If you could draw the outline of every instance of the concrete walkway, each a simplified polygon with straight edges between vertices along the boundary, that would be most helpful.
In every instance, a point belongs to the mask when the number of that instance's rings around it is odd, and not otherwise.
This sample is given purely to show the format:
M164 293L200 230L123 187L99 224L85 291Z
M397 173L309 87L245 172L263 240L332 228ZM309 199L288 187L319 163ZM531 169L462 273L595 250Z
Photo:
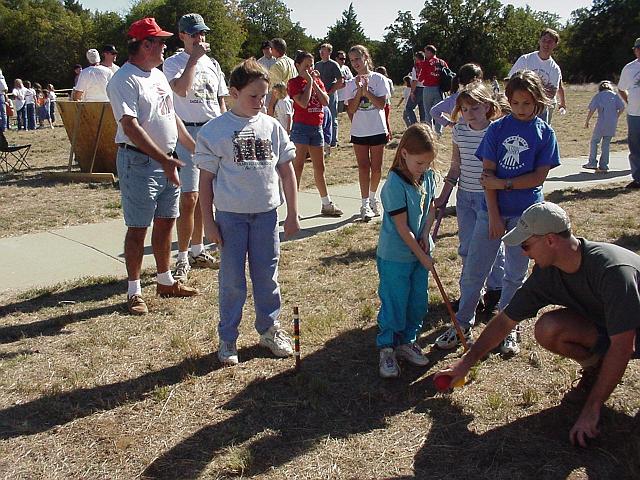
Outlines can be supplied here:
M6 293L11 282L11 290L19 291L35 287L45 286L89 276L115 276L123 279L127 276L124 263L123 242L126 228L121 218L107 222L76 226L38 233L0 239L0 249L3 259L0 263L0 276L3 280L2 290ZM319 216L320 201L316 191L301 192L299 196L299 206L302 230L296 238L304 238L320 232L334 230L359 220L360 196L357 184L330 187L331 197L346 214L340 218L328 218ZM582 188L599 184L631 180L628 162L628 152L611 153L610 172L606 174L597 174L581 169L581 165L586 162L586 158L568 158L562 160L562 165L552 170L544 186L544 192L570 188ZM144 267L153 267L154 263L150 243L150 229L145 248ZM279 213L283 219L287 209L282 206ZM451 196L450 206L454 203L455 195ZM175 253L177 246L175 237L173 247Z

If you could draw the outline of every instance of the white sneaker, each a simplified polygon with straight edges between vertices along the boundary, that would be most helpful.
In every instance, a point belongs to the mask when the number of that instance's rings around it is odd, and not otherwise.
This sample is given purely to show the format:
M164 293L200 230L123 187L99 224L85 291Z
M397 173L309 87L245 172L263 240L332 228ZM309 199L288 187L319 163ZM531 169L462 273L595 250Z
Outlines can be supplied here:
M361 207L360 212L361 219L363 222L367 222L374 218L375 214L374 213L369 205L367 205Z
M414 342L413 343L403 344L399 346L395 349L395 354L397 359L404 360L413 365L418 366L425 366L429 364L429 359L423 354L422 350L418 344Z
M293 355L293 351L292 340L286 332L277 325L274 325L260 336L259 345L269 348L273 354L279 357L288 357Z
M451 327L436 339L435 343L437 347L444 350L448 350L456 348L460 344L455 327ZM462 330L466 341L469 343L472 341L472 336L471 329L470 327Z
M188 274L191 268L187 259L183 260L178 260L176 263L175 271L173 275L174 279L185 283L187 282Z
M206 268L215 269L219 268L219 261L217 257L217 251L208 252L205 250L197 256L193 256L190 252L189 255L189 263L192 268Z
M395 354L393 348L388 347L380 350L379 359L379 373L382 378L397 378L400 374L400 368L397 362Z
M518 344L517 331L518 330L514 329L507 335L503 341L500 346L500 352L505 355L516 355L520 352L520 348Z
M380 205L380 201L377 199L370 199L370 206L372 213L373 211L374 216L380 216L381 212Z
M237 365L239 362L237 348L235 342L227 342L220 340L219 347L217 355L220 362L224 365Z

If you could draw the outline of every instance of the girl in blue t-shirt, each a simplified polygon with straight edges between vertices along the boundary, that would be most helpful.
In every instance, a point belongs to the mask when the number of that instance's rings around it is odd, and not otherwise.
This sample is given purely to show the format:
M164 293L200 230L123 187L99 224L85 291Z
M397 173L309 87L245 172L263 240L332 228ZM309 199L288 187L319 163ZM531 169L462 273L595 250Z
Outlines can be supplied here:
M491 123L476 153L483 162L483 172L479 180L485 191L483 206L478 216L460 281L461 295L457 318L464 327L473 324L480 293L490 271L505 232L515 227L523 211L530 206L543 200L542 186L550 169L559 165L559 152L554 130L537 116L549 103L539 76L532 71L522 70L513 75L506 87L506 95L513 113ZM524 280L528 267L528 257L524 255L519 246L506 246L503 286L498 306L500 311L504 309ZM505 338L499 350L505 354L518 354L517 332L513 331Z
M434 174L432 168L436 156L435 135L427 124L414 124L406 130L399 144L387 179L380 194L384 212L377 251L377 266L380 278L379 289L381 305L378 317L379 333L377 337L377 345L380 350L379 373L384 378L396 377L401 373L397 361L402 359L419 366L428 365L428 359L417 344L416 339L428 309L428 270L432 268L430 230L436 212L433 205L434 191Z

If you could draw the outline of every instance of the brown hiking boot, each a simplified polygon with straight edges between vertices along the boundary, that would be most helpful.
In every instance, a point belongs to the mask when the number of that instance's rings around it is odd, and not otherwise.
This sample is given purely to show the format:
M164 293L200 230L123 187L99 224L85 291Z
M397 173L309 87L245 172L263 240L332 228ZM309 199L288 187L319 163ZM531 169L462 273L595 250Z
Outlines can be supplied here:
M199 290L195 288L189 287L185 285L180 281L176 281L173 285L169 286L164 285L157 283L156 287L157 285L156 294L164 298L169 297L189 297L199 295Z
M148 308L144 300L141 295L135 294L128 298L127 303L128 310L131 315L143 315L148 313Z
M600 362L596 365L591 367L581 369L581 377L572 382L576 384L564 395L564 401L573 404L577 404L585 402L591 390L597 379L600 369Z

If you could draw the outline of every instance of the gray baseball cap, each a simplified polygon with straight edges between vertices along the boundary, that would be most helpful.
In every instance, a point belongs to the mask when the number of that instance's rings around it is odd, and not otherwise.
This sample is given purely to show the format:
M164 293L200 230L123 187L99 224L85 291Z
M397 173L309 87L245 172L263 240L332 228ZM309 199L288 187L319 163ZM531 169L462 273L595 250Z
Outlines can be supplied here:
M509 231L502 239L507 246L516 246L521 244L533 235L545 235L551 233L559 233L568 230L571 226L569 218L567 214L562 208L555 204L550 202L542 202L533 205L526 209L522 214L515 228Z
M178 26L180 32L184 32L190 35L203 31L209 31L210 29L206 25L202 16L196 13L190 13L182 16L179 21Z

